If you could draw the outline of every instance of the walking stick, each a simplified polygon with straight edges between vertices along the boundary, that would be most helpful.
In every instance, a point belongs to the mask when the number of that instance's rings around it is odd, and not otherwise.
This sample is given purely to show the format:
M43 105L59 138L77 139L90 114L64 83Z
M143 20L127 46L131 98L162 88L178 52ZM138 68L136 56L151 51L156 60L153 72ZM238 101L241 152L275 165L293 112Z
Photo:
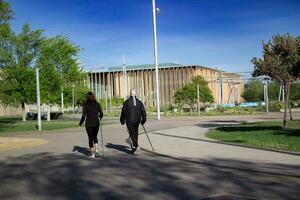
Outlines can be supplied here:
M153 151L154 151L154 149L149 137L147 132L143 124L142 126L149 142Z
M102 151L102 157L104 157L104 147L103 134L102 128L102 124L100 121L100 127L101 137Z

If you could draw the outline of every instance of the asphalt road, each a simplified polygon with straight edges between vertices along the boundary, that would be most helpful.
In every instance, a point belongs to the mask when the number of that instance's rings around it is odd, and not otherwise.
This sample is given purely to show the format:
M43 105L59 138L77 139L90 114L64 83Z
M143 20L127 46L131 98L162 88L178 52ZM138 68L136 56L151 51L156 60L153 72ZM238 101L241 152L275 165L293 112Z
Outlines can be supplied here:
M141 151L136 156L131 155L125 141L127 135L125 127L120 125L108 125L103 127L105 148L105 158L92 159L86 156L87 150L87 138L83 128L63 130L65 131L37 134L26 134L18 137L46 139L48 143L39 146L0 152L0 199L14 200L19 199L30 200L37 199L41 200L54 199L62 200L77 199L167 199L275 199L299 199L300 178L295 176L288 176L277 174L259 172L248 170L243 170L242 167L248 164L247 159L241 160L235 157L229 161L231 167L218 166L219 160L212 158L206 157L206 161L212 161L215 165L204 162L193 162L183 159L191 156L184 153L189 144L183 139L177 150L181 155L179 159L175 157L154 154ZM147 130L162 131L166 129L212 123L216 121L226 121L230 123L244 121L268 120L282 117L278 115L261 115L257 116L238 116L190 118L170 118L159 121L152 120L147 123ZM278 167L278 163L273 164L268 161L269 168ZM141 137L141 146L145 145L145 140ZM167 139L160 137L161 142ZM252 168L256 167L252 162ZM294 163L294 168L298 163Z

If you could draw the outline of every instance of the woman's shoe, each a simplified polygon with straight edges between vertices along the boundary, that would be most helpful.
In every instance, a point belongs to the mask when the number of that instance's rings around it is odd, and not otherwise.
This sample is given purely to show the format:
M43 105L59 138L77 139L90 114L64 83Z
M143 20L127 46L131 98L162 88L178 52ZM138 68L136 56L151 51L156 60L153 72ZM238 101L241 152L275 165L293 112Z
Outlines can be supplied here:
M95 154L93 152L90 156L91 158L95 158Z

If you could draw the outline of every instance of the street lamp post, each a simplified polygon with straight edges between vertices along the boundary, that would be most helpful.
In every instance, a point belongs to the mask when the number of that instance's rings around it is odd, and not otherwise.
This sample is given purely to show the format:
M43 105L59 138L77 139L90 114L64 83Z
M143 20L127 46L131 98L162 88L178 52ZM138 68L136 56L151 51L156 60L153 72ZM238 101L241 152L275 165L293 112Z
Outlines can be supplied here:
M38 131L41 131L41 107L40 92L40 88L39 73L39 68L36 68L36 84L37 100L37 106L38 122Z
M153 20L153 29L154 47L154 57L155 65L156 83L156 95L157 113L157 119L160 120L160 99L159 82L159 78L158 63L157 46L157 40L156 23L156 5L155 0L152 0L152 4Z
M61 111L63 115L64 113L64 100L63 85L63 71L61 67L61 79L62 83L61 88Z
M123 72L124 86L124 101L128 100L127 99L127 74L126 69L125 58L124 54L122 54L122 58Z
M75 85L73 82L72 87L72 106L73 116L75 116Z

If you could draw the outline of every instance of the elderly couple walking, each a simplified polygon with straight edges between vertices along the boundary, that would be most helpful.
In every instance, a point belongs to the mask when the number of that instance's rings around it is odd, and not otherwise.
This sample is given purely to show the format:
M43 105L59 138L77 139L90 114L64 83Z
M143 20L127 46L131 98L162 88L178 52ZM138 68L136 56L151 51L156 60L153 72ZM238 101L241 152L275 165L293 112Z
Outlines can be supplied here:
M130 93L130 97L124 102L120 118L120 121L123 126L126 123L130 137L129 137L128 141L131 147L132 153L133 155L139 146L138 143L138 130L140 122L143 125L146 121L146 112L143 104L140 100L136 98L136 93L135 89L131 89ZM100 125L100 121L103 117L103 113L100 104L96 100L95 95L91 92L87 93L86 101L83 105L83 110L81 119L79 123L80 127L85 120L86 131L89 139L90 155L92 157L98 156L98 141L97 137Z

